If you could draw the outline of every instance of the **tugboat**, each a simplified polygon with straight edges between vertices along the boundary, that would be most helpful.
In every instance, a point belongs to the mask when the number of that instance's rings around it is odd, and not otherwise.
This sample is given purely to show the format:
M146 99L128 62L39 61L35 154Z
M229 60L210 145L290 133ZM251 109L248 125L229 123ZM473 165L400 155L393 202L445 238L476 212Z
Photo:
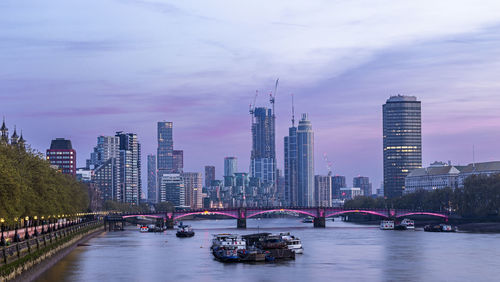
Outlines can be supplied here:
M407 230L415 230L415 228L414 221L407 218L406 218L399 224L405 226Z
M382 220L380 224L380 229L383 230L393 230L395 229L394 225L394 221L390 220Z
M285 233L280 233L282 239L286 242L288 249L292 250L295 254L302 254L303 252L303 248L300 239L292 235L291 236L289 232Z
M178 227L178 230L176 234L177 237L192 237L196 234L195 233L192 229L191 226L187 225L183 225L183 224L181 221Z

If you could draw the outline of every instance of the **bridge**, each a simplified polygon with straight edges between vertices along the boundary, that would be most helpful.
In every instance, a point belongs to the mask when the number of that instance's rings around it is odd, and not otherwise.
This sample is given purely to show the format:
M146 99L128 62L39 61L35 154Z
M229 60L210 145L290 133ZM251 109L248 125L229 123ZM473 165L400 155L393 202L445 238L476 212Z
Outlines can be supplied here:
M325 227L325 222L326 218L347 214L360 214L375 215L385 219L395 219L417 215L422 215L433 216L442 218L447 222L449 217L449 212L441 212L421 211L397 209L347 209L336 207L256 207L238 208L218 208L187 210L178 210L174 211L139 214L122 214L120 220L133 217L139 217L139 216L163 219L168 229L174 227L174 222L188 216L197 215L221 215L233 218L237 220L237 228L246 228L246 219L268 213L296 213L308 216L313 217L313 223L314 227Z

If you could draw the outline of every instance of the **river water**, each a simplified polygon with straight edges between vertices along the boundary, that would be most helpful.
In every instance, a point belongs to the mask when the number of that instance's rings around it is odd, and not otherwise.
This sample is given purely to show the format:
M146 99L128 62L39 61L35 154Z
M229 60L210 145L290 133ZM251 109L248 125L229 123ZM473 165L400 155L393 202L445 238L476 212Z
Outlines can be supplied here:
M173 229L163 233L140 233L134 226L128 226L125 232L106 232L88 241L89 246L80 246L42 275L38 281L218 281L410 281L500 281L500 234L442 233L433 233L420 231L382 231L376 226L368 226L338 221L329 221L324 229L313 228L311 223L302 223L299 219L285 218L268 219L248 219L246 230L236 230L236 220L217 220L185 221L195 229L196 235L191 238L177 238ZM305 254L297 255L295 261L251 264L225 264L214 260L209 250L213 233L233 233L246 234L260 232L289 232L301 238Z

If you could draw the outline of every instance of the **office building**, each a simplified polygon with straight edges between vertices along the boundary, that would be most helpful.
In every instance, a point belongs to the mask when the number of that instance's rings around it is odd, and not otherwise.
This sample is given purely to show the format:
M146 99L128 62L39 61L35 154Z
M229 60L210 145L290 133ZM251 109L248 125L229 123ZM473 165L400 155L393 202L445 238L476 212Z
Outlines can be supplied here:
M353 178L353 187L357 187L362 189L364 197L365 196L369 196L372 195L372 185L369 180L369 177L359 176Z
M341 194L340 189L342 188L346 188L346 178L345 176L335 175L337 176L332 176L332 190L333 198L335 199L339 199L341 198Z
M297 171L297 129L294 124L294 120L292 117L292 127L289 128L289 135L284 137L284 197L286 205L292 206L296 206L298 202L297 198L298 194Z
M183 154L183 150L174 150L173 153L173 160L172 158L173 163L172 172L175 173L181 173L183 172L184 162Z
M250 176L253 178L258 178L264 186L273 187L275 186L276 178L276 164L275 141L275 116L271 109L268 109L264 107L258 107L253 110L252 127L252 145L250 171Z
M158 178L164 173L172 173L173 171L173 122L167 122L163 121L157 123L157 140L158 144L157 151L157 168L159 173Z
M163 202L167 201L172 203L175 206L180 206L185 207L185 190L184 183L183 179L180 174L164 174L160 176L159 189L159 202Z
M383 156L384 178L384 190L385 196L389 198L401 196L405 188L405 177L414 169L421 168L422 164L421 117L421 102L417 100L415 96L403 96L399 95L390 97L383 106Z
M68 174L74 176L76 175L76 151L72 147L71 141L63 138L57 138L53 140L52 139L50 148L46 152L46 157L50 164L58 167L58 170L64 174Z

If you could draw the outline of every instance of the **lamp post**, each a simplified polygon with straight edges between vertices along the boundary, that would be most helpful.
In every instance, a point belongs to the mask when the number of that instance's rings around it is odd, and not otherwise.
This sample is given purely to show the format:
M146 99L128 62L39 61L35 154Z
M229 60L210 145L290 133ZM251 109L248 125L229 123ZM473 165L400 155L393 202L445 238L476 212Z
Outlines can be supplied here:
M4 232L4 222L5 222L4 218L0 218L1 227L1 231L0 246L5 246L6 242L5 243Z
M15 227L14 242L20 242L20 238L18 232L18 219L17 217L13 220L15 220Z
M34 216L34 235L36 238L39 234L37 229L38 221L38 217L36 216Z
M27 216L26 215L24 223L25 227L25 234L24 239L26 240L30 238L29 234L28 225L29 217Z

